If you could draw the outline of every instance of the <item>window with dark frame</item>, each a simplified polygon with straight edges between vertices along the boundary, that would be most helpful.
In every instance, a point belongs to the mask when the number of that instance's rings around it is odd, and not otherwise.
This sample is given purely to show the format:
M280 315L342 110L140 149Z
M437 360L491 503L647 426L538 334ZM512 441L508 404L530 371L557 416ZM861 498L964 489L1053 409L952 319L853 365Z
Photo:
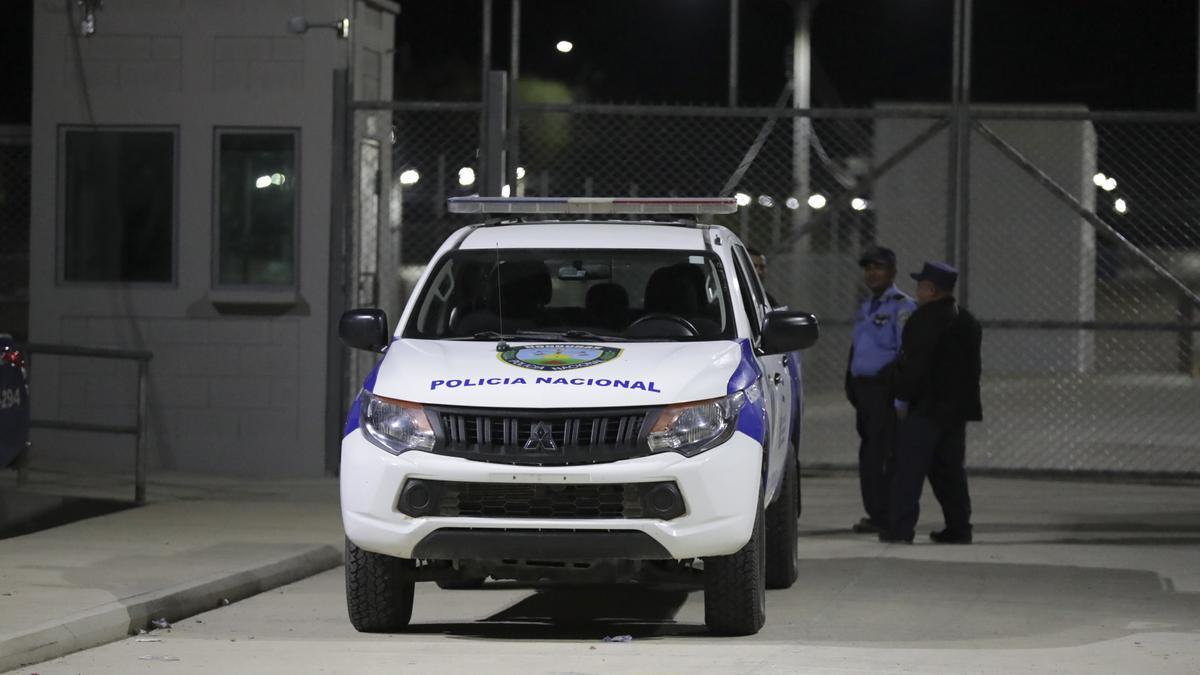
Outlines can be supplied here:
M296 155L297 133L290 130L244 130L225 129L217 131L216 184L216 227L217 231L216 280L218 286L260 286L279 287L294 286L296 276L296 237L298 180Z
M174 246L176 211L176 131L164 129L93 129L66 129L60 134L63 201L62 279L71 282L171 282L174 278Z

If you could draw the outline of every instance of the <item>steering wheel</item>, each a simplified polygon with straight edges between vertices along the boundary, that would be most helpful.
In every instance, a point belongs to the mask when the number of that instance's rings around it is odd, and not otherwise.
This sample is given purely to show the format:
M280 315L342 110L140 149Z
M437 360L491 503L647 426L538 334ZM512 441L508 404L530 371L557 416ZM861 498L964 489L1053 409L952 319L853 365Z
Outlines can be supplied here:
M643 324L653 321L664 321L672 323L687 330L690 336L695 336L700 334L695 325L687 319L679 315L663 312L654 312L643 316L634 321L627 327L626 332L628 332Z

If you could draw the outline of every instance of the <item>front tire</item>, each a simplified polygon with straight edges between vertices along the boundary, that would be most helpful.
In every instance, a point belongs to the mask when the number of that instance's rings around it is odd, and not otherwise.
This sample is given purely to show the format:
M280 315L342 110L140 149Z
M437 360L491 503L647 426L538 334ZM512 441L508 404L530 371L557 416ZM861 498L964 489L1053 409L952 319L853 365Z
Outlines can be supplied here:
M414 561L366 551L359 548L347 538L345 572L347 605L350 621L357 631L371 633L394 632L403 630L408 625L411 618L415 586L411 573L415 566Z
M770 589L786 589L792 587L799 575L798 552L798 521L800 508L799 489L799 469L793 457L787 463L779 495L775 502L768 507L766 517L766 587Z
M751 538L743 548L731 555L704 558L704 583L705 623L712 633L732 636L756 634L765 623L765 528L761 499L755 504L758 509Z

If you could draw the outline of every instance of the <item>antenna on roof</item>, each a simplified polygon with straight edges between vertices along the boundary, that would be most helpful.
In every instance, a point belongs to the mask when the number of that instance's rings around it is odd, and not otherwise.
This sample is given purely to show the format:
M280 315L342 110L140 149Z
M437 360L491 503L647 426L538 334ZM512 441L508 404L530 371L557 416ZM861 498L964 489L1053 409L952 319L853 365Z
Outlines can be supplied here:
M501 352L506 351L510 348L504 337L503 318L503 289L501 273L501 265L499 244L498 243L495 250L496 270L496 278L497 300L500 338L496 346L496 351Z

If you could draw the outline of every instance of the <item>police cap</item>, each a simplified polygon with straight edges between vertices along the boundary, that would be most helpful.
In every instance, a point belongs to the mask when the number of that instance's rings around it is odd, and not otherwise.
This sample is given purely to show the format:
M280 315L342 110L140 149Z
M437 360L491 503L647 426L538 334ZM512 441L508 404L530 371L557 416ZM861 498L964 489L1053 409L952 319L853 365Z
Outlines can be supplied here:
M858 262L860 267L864 267L870 263L876 263L891 267L895 267L897 262L897 257L893 250L880 246L869 246L862 254Z
M911 278L919 282L927 280L943 290L953 290L958 278L959 272L956 268L944 262L932 261L926 261L921 271L910 274Z

